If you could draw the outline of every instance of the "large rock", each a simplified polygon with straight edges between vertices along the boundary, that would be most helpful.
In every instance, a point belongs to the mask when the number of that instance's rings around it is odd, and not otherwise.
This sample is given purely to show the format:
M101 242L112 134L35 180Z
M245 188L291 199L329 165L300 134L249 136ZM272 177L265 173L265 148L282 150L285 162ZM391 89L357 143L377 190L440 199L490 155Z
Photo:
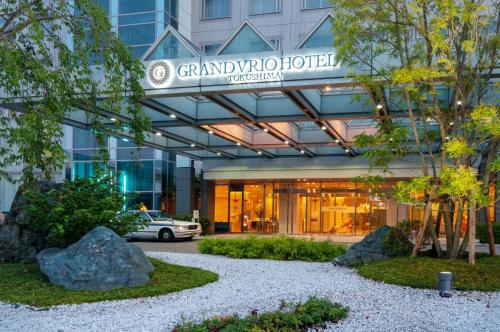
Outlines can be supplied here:
M351 246L346 252L346 253L336 258L333 263L337 265L353 267L360 264L364 264L387 258L394 256L385 248L383 242L391 227L384 225L368 235L361 241Z
M47 247L46 234L32 228L31 220L27 217L26 209L31 203L29 198L23 190L19 188L14 199L7 217L4 222L0 227L0 262L9 262L34 261L37 253ZM40 182L31 190L39 190L42 194L52 190L60 190L62 184L57 184L49 182Z
M36 257L41 270L49 279L53 283L74 290L107 290L117 288L139 286L145 284L150 280L149 275L155 269L141 249L129 243L108 228L100 226L89 232L77 242L64 249L52 248L41 251Z

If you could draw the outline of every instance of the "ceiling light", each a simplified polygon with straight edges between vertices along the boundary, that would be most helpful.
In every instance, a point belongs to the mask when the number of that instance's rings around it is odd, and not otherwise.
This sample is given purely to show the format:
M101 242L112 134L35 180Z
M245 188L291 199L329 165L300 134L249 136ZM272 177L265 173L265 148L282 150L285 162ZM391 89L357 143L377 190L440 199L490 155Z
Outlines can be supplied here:
M289 144L289 141L287 140L284 141L285 144Z
M345 152L348 153L349 151L348 147L347 149L346 147Z
M126 142L130 141L126 138L121 139L125 142Z
M117 119L113 117L109 119L113 122L116 122L117 120Z
M208 134L213 134L213 131L209 130L211 131L208 131Z
M455 103L459 106L462 105L462 101L458 100L460 101L458 101Z
M303 150L301 150L300 153L303 154L306 152Z
M337 143L341 142L337 139L335 139L335 143L339 144Z
M237 146L241 146L241 143L239 142L236 143Z
M219 152L217 152L217 155L220 156L222 154Z
M270 131L266 128L263 129L264 132L267 132Z
M258 151L257 154L261 155L263 153L260 151Z
M376 108L380 110L381 109L383 108L382 104L377 104Z
M449 125L452 126L454 125L454 122L450 122Z
M176 119L174 118L178 117L174 114L170 114L170 118Z
M157 137L158 136L162 136L162 134L160 132L156 132Z
M327 86L323 89L326 91L330 91L331 89L331 87L329 86Z
M193 143L190 144L191 147L194 147L197 146Z
M322 126L321 129L322 130L327 130L327 127L326 126Z

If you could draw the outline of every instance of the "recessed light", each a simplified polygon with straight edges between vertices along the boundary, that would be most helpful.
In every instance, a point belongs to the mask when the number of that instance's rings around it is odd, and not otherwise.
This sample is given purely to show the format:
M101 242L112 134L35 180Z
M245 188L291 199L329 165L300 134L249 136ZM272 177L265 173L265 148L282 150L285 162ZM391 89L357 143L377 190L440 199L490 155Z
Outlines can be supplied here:
M459 106L462 105L462 101L458 100L460 101L458 101L455 103Z
M208 134L213 134L213 131L209 130L211 131L208 131Z
M266 128L263 129L264 132L267 132L270 131Z
M237 146L241 146L241 143L239 142L236 143Z
M178 117L174 114L170 114L170 118L176 119L174 118Z
M195 147L196 145L192 143L190 145L191 147Z
M126 142L130 141L126 138L121 139L125 142Z
M287 140L284 141L285 144L289 144L289 141Z
M222 154L219 152L217 152L217 155L220 156Z
M337 143L341 142L337 139L335 139L335 143L339 144Z
M257 154L261 155L263 153L260 151L258 151Z
M301 150L300 153L303 154L306 152L303 150Z
M116 122L117 120L117 119L113 117L109 119L113 122Z
M346 148L345 151L347 154L349 151L349 149Z
M162 134L160 132L156 132L157 137L158 136L162 136Z
M377 104L376 108L380 110L381 109L383 108L382 104Z
M330 91L331 89L331 87L329 86L327 86L323 89L326 91Z
M325 130L323 131L327 130L327 127L326 126L322 126L321 129L321 130Z

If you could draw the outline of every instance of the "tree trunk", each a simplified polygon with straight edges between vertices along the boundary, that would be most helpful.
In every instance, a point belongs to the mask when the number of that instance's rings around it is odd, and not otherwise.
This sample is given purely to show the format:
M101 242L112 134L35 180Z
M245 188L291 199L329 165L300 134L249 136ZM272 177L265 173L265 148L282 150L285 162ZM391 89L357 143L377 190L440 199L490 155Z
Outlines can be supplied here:
M450 258L454 259L458 258L459 249L460 245L460 239L462 222L463 212L464 201L461 199L459 199L458 204L458 210L457 208L455 227L453 237L453 244L452 246Z
M469 206L469 218L468 223L469 229L468 233L469 237L468 252L468 260L469 264L474 265L475 265L475 241L476 219L476 199L475 201L474 199L470 201Z
M444 209L445 233L446 231L446 254L447 258L451 258L451 251L453 240L453 218L450 209L450 203L446 201L443 205Z
M487 236L489 248L489 252L490 256L496 256L496 250L494 236L493 229L493 225L491 221L490 220L490 211L489 206L486 206L484 211L486 228L487 232Z
M433 246L437 256L437 258L441 259L442 257L442 252L438 237L432 224L433 222L433 217L431 212L427 225L428 228L433 242ZM432 213L432 208L431 211Z
M419 229L415 242L412 253L412 257L416 257L419 251L423 241L425 235L425 231L432 212L432 203L430 199L427 202L425 207L423 220L420 225Z
M494 139L491 143L489 147L487 156L486 167L484 171L483 182L483 194L489 197L489 188L490 178L496 176L490 174L489 170L487 169L488 165L491 165L496 157L497 151L497 147L499 143L498 139ZM489 247L490 256L495 256L496 254L495 242L494 241L493 226L489 219L490 219L489 210L489 205L485 207L485 225L486 223L487 236Z

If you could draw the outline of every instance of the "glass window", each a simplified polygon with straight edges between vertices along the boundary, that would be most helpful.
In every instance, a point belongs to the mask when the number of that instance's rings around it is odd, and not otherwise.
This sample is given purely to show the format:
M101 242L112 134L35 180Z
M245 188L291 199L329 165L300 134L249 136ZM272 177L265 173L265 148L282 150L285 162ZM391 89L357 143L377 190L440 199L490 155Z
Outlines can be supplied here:
M251 2L250 15L266 14L280 12L281 10L281 0L252 0Z
M205 55L209 56L214 55L216 55L217 50L220 48L221 44L207 44L209 45L204 45L203 48Z
M276 49L280 50L281 48L281 40L277 38L273 39L270 39L270 41L276 48Z
M73 178L89 178L93 176L94 176L95 172L94 167L94 163L90 162L73 162L72 169Z
M74 127L73 134L73 148L75 149L86 148L95 148L99 147L96 139L95 134L94 134L88 130L83 129Z
M171 33L168 33L165 37L155 49L147 58L147 60L170 59L183 58L187 58L195 56Z
M329 0L303 0L303 9L310 9L327 8L331 7Z
M117 162L118 180L119 187L122 192L147 191L153 191L153 161L120 161Z
M303 44L300 48L306 48L327 47L332 47L333 45L332 23L331 19L326 19L310 37Z
M118 34L123 43L127 45L139 45L150 44L154 42L155 38L155 23L151 24L136 25L126 26L121 26L118 30Z
M118 23L120 26L123 25L133 24L148 23L154 23L155 21L155 15L154 11L149 13L136 14L128 15L122 15L118 17Z
M233 54L252 53L268 51L274 50L249 26L245 25L228 45L222 50L221 54Z
M230 0L203 0L203 18L206 19L223 18L230 17Z
M119 5L119 14L137 13L142 12L155 11L155 0L143 0L139 1L135 0L120 0L118 1Z
M125 160L146 159L154 159L154 149L150 148L120 148L118 149L117 150L117 159L120 160Z
M128 47L128 49L130 53L133 57L138 59L142 57L145 52L149 49L150 45L146 45L148 46L138 46Z
M228 222L228 211L229 191L227 185L216 185L215 188L215 201L214 222Z

